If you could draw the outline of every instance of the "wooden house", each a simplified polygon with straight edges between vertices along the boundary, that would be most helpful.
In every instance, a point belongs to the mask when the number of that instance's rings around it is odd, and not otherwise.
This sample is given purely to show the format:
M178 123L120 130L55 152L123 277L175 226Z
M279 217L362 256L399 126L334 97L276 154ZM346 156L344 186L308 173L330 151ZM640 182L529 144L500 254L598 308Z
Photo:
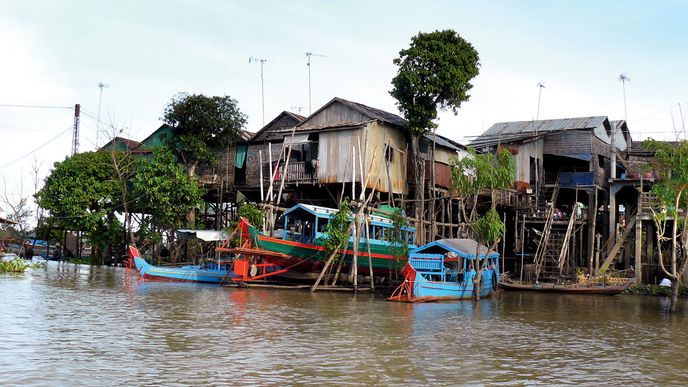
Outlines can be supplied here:
M628 211L638 199L634 192L625 188L630 193L627 198L622 191L623 186L632 187L632 183L628 183L625 159L622 154L629 149L632 139L625 121L611 121L605 116L496 123L470 144L478 150L491 152L503 146L510 150L514 158L517 200L504 209L514 215L515 237L510 242L514 252L529 257L542 265L549 261L552 271L562 271L561 259L566 259L567 268L586 267L592 271L600 267L607 254L615 251L617 226L635 215ZM624 199L624 214L620 216L617 194ZM517 227L520 222L523 232ZM612 153L612 141L615 149Z
M289 112L283 112L253 136L248 142L247 148L245 180L235 178L234 182L237 189L255 201L261 200L260 187L261 166L264 193L269 189L271 173L274 178L273 185L279 184L284 176L285 186L283 192L287 201L336 206L341 196L351 196L351 183L355 183L358 196L362 187L366 190L376 189L383 201L395 195L407 195L409 191L408 177L410 162L407 132L404 127L406 121L397 115L341 98L334 98L306 118ZM436 139L435 153L436 185L447 189L450 185L449 158L466 152L465 147L438 135ZM430 160L432 135L424 137L424 158Z

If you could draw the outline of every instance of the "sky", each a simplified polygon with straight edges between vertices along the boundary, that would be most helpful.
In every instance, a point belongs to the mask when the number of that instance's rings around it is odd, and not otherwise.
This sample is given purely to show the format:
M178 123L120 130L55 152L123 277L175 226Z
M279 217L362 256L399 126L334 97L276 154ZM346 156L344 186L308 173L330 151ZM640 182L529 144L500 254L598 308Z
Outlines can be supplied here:
M72 154L73 105L81 104L80 151L91 151L115 135L140 141L160 126L164 107L177 92L232 96L249 119L246 129L254 132L263 127L260 64L248 58L264 59L265 123L286 109L304 115L309 114L307 52L322 55L311 57L312 111L336 96L397 113L394 99L389 94L396 67L392 62L416 33L452 28L473 45L480 55L480 74L474 79L469 101L463 103L457 114L442 111L438 120L438 133L465 144L497 122L535 119L538 112L538 82L542 82L539 119L603 115L613 119L627 119L633 138L675 139L688 110L688 22L688 1L336 1L296 1L124 0L108 1L26 0L20 1L0 0L0 130L3 153L0 159L0 192L14 198L33 194L36 172L39 180L48 174L53 164ZM622 85L618 78L623 72L631 79L626 84L626 114ZM98 133L97 116L103 124ZM46 106L41 108L6 105Z

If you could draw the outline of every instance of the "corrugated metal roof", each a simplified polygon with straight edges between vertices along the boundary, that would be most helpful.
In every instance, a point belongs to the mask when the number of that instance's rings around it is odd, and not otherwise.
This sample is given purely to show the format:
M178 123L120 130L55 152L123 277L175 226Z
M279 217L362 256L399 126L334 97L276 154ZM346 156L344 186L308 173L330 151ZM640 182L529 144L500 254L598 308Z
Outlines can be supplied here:
M545 120L504 122L496 123L486 131L471 142L471 146L478 147L491 145L502 142L507 142L516 141L533 137L537 134L568 130L578 130L593 129L602 126L608 120L606 116L593 116L591 117L583 117Z
M488 252L488 248L485 246L472 239L441 239L416 248L410 251L410 254L425 253L441 253L452 252L459 255L464 258L469 259L476 259L476 250L478 250L480 258L484 258L486 253ZM488 257L493 258L499 257L499 254L495 251L491 251Z
M375 108L359 103L347 100L339 97L335 97L333 101L338 101L341 103L361 112L371 118L377 119L390 124L398 126L402 126L406 125L407 121L401 117L395 114Z
M467 149L465 146L450 139L440 135L436 133L436 145L446 147L458 151ZM427 133L422 136L426 139L432 144L433 138L432 133Z

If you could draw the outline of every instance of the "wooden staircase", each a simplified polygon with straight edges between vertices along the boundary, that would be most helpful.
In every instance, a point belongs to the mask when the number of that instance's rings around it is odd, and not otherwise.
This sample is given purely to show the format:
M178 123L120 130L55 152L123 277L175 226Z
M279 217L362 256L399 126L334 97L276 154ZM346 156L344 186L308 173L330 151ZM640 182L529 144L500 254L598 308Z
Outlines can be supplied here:
M621 252L627 238L634 229L635 224L636 220L636 213L630 219L622 235L616 242L612 248L609 252L599 269L599 273L605 273L612 263L618 257L620 252Z
M557 252L561 251L561 246L560 242L563 242L563 238L555 236L551 239L552 233L552 226L554 219L555 205L559 190L559 185L557 184L552 191L551 201L552 205L547 208L545 224L543 228L541 238L536 251L534 259L535 269L535 275L536 281L538 281L541 273L548 260L546 258L553 256L553 249L558 244Z

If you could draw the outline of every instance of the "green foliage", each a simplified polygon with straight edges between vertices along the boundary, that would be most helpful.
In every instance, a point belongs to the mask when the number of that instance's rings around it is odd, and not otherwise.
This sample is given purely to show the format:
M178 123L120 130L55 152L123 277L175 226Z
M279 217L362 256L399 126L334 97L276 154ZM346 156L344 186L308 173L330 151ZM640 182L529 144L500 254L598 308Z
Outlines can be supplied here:
M70 263L88 265L92 265L96 263L95 257L91 256L82 256L81 258L77 257L71 257L69 260Z
M479 154L472 148L468 148L469 155L459 160L453 157L450 162L452 177L452 189L464 197L477 194L482 190L491 189L507 189L513 187L515 177L515 165L511 153L506 149L502 149L496 153L483 153Z
M115 212L121 209L121 192L112 160L113 154L106 152L88 152L77 154L61 162L55 163L50 175L46 178L43 189L36 194L38 205L51 212L47 221L54 226L75 231L83 231L88 239L96 246L104 247L106 242L112 240L112 235L122 235L121 225L114 216ZM120 153L114 157L123 157Z
M349 230L349 226L352 220L352 211L350 207L350 202L348 196L341 203L338 211L330 219L325 230L325 236L321 238L321 240L327 254L330 255L344 246L346 246L351 235Z
M677 143L673 143L651 140L645 141L644 145L647 149L655 151L655 157L653 166L659 177L658 181L653 185L652 191L664 206L668 212L667 216L675 216L677 198L679 207L685 207L688 203L688 197L683 194L688 186L688 141L681 141Z
M471 80L479 73L479 57L475 48L452 29L427 33L420 33L412 38L409 48L401 50L398 57L393 63L399 66L397 75L392 80L393 88L390 94L397 100L400 111L408 121L408 129L413 133L423 134L436 125L432 122L437 116L437 108L450 109L456 114L461 103L469 99L468 91L472 88Z
M488 246L500 240L505 230L505 225L502 221L498 213L495 209L490 209L486 214L480 217L473 223L472 227L480 241L484 244Z
M408 241L404 234L405 229L409 227L409 221L400 209L396 208L389 217L393 224L392 232L385 235L385 239L390 242L392 255L398 260L406 258L408 255Z
M249 221L249 223L259 230L262 228L265 218L265 211L252 203L243 203L239 208L237 212L237 216L245 218ZM229 230L230 234L235 229L238 223L238 220L230 223Z
M158 234L153 230L168 229L178 230L184 225L188 211L200 205L202 201L204 190L198 186L196 179L185 173L183 166L175 162L172 154L167 148L155 148L152 157L140 159L131 182L133 187L132 196L137 198L137 205L153 216L149 220L150 224L143 226L152 234ZM150 235L159 240L160 235Z
M217 96L208 97L201 94L193 94L179 93L173 97L164 112L163 121L172 128L172 135L168 140L168 145L175 155L181 158L187 165L197 162L209 162L215 160L211 147L222 148L240 139L242 134L242 130L248 118L238 108L237 101L228 96L221 97Z
M37 262L34 263L25 261L18 257L14 257L13 259L5 260L0 260L0 272L5 272L20 273L25 271L28 269L34 269L41 268L45 266L45 264Z

